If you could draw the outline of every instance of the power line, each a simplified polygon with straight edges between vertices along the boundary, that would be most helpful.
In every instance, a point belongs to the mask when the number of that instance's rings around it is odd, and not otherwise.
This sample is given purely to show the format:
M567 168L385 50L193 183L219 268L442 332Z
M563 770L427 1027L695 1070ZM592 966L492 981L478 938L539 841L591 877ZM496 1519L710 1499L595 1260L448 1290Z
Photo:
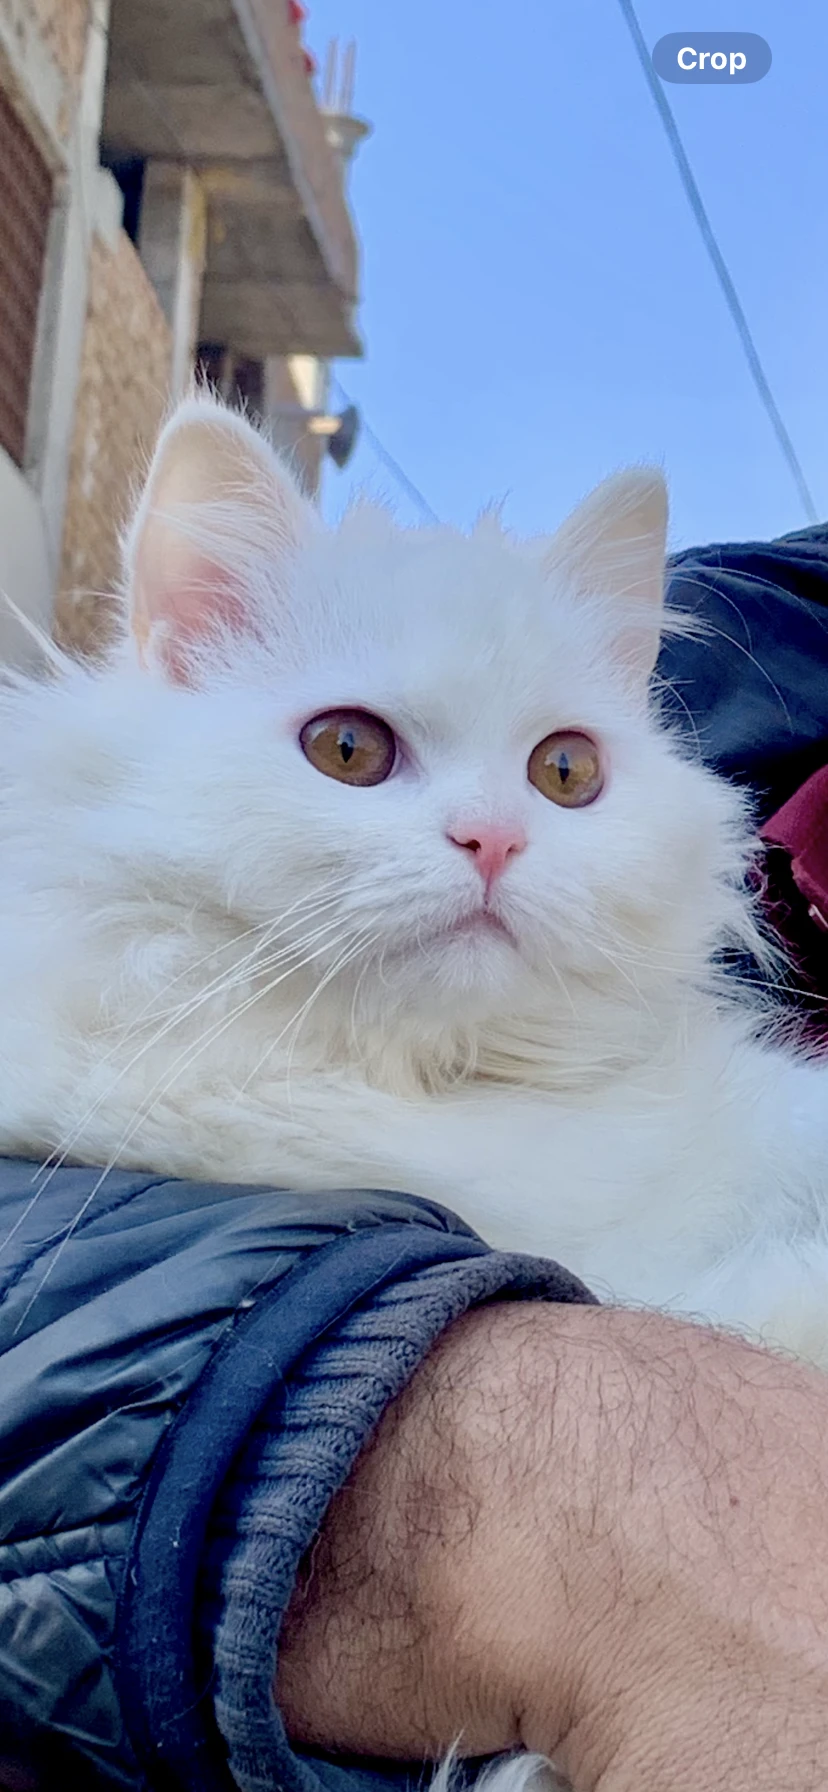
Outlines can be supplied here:
M817 510L798 457L775 400L765 373L734 283L712 227L680 136L673 113L653 66L632 1L618 0L621 10L627 24L650 91L660 115L683 186L721 287L738 334L758 393L795 483L809 522L815 523L819 520Z
M421 491L408 476L395 458L386 448L364 417L358 405L361 431L369 442L377 456L385 465L425 518L434 525L439 525L440 519ZM351 406L354 402L335 375L331 377L344 403Z

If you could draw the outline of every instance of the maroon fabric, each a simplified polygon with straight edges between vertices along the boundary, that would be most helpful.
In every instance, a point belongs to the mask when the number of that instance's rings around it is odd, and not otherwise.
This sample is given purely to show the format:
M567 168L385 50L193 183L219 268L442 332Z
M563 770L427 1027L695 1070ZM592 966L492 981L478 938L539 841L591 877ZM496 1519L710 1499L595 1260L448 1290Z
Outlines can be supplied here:
M828 934L828 764L810 777L764 826L762 836L769 844L783 848L790 855L792 876L797 887L808 904L808 916L813 924Z
M812 1029L828 1044L828 764L813 774L765 824L760 833L768 848L765 902L770 920L788 944L803 984L803 1001Z

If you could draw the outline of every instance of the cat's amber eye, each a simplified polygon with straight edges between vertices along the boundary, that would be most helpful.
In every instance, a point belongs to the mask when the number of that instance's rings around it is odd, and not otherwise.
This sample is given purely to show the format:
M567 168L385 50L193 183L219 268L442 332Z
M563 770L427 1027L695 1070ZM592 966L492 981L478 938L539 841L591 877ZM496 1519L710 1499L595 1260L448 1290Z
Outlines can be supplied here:
M534 748L528 763L528 779L543 796L560 806L571 808L585 807L595 800L603 788L604 776L600 753L594 741L588 736L579 732L562 730L549 735Z
M300 732L299 741L306 758L322 774L346 784L364 787L380 784L388 778L394 767L397 749L393 732L381 719L361 711L340 710L326 712L307 722Z

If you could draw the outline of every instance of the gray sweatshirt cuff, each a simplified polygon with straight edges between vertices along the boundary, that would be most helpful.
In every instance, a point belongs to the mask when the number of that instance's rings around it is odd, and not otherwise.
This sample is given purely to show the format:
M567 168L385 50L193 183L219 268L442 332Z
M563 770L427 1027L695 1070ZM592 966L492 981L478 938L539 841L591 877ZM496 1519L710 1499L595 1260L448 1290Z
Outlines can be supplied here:
M215 1511L204 1569L200 1627L212 1659L212 1688L216 1721L226 1744L229 1768L241 1792L334 1792L346 1783L344 1767L291 1749L273 1695L279 1633L300 1564L319 1528L329 1503L346 1478L390 1401L402 1390L443 1330L473 1306L498 1299L589 1300L586 1290L556 1264L494 1251L462 1261L436 1263L374 1293L311 1353L269 1403L249 1438ZM388 1775L369 1770L347 1768L347 1786L389 1784ZM392 1779L405 1784L404 1769ZM422 1785L421 1764L413 1776Z

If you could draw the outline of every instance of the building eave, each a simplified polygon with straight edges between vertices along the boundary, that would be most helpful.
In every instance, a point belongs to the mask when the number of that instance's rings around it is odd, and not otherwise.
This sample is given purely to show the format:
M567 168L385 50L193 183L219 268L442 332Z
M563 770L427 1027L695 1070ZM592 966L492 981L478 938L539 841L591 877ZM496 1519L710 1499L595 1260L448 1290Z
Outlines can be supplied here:
M328 358L360 354L361 345L354 321L358 294L358 249L343 189L341 165L332 148L305 69L301 45L285 6L268 0L144 0L113 5L103 137L108 156L185 161L202 178L208 202L207 260L203 293L202 332L210 340L231 342L238 352L251 356L302 353Z

